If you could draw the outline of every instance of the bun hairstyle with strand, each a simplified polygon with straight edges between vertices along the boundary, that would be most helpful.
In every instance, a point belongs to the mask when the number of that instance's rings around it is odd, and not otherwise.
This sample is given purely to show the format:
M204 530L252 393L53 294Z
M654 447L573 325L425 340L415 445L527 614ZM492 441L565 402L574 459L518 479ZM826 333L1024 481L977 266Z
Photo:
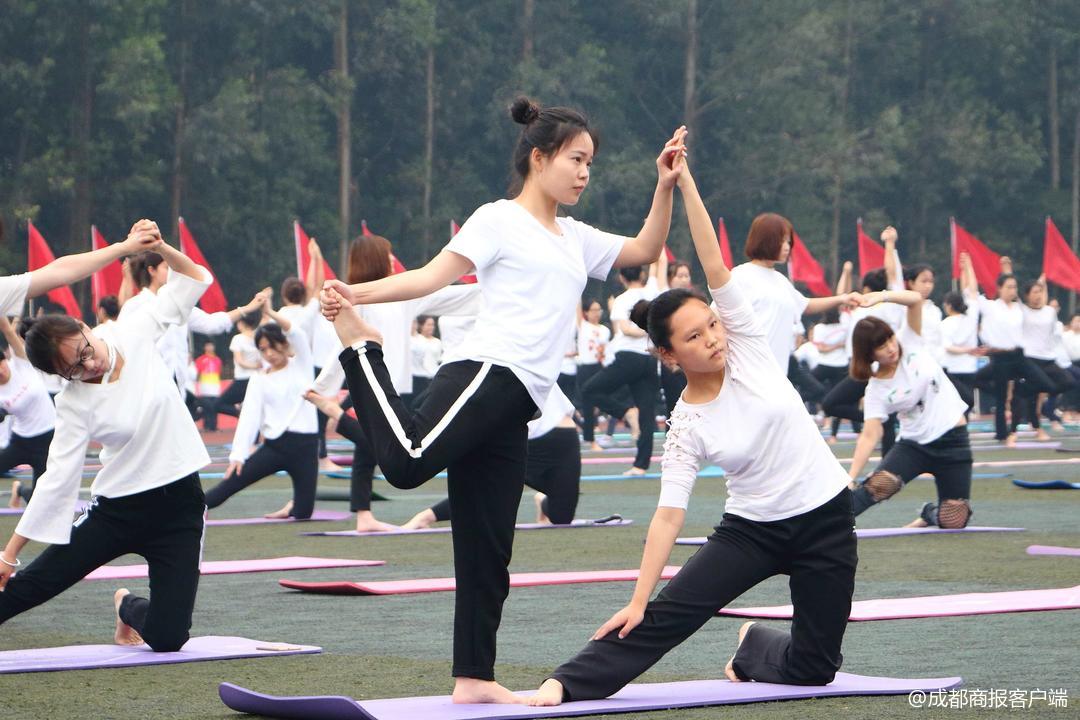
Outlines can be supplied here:
M524 126L517 141L512 158L513 177L510 190L512 195L519 192L530 171L531 152L536 148L544 157L552 157L567 143L583 132L589 134L593 142L594 154L599 150L599 136L583 113L568 107L543 107L537 102L525 96L518 96L508 109L514 122Z
M663 292L651 301L641 300L636 303L630 313L630 320L647 333L650 341L656 349L672 350L670 320L673 314L686 303L695 300L699 301L708 305L708 301L700 294L690 289L680 288Z

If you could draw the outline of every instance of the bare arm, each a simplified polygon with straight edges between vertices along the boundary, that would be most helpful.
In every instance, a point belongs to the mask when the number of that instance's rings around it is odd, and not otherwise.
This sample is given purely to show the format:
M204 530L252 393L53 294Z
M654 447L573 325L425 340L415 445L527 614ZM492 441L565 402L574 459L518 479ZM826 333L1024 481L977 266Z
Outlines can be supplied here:
M423 267L386 277L372 282L348 285L336 279L326 281L324 286L333 288L353 305L375 304L414 299L428 295L450 284L473 269L472 263L464 256L444 249ZM336 316L337 308L324 294L322 301L324 315L331 319Z
M836 286L836 294L841 295L852 292L852 281L853 263L850 261L845 261L843 265L842 270Z
M999 260L1000 269L1002 274L1013 274L1013 264L1011 258L1008 256L1001 256Z
M246 305L235 308L227 313L228 317L234 326L241 317L262 307L263 303L263 297L269 297L271 290L268 286L257 293Z
M861 295L857 293L846 293L844 294L821 298L810 298L806 307L803 312L803 315L818 314L834 308L849 305L854 302L857 303Z
M643 226L636 237L627 239L614 264L616 268L653 264L662 253L662 249L669 233L672 210L673 190L680 174L686 134L686 127L680 127L667 142L657 160L658 180L651 208Z
M922 310L923 298L919 292L908 290L888 290L862 295L862 306L867 307L883 302L889 302L907 306L907 325L917 334L921 334Z
M644 337L648 334L631 320L615 320L614 322L617 330L624 335L630 337Z
M961 287L965 294L978 295L978 283L970 256L966 253L960 254L961 280Z
M124 241L94 251L61 257L44 267L31 272L31 276L28 297L34 298L60 286L71 284L89 276L114 261L124 256L150 249L156 249L161 240L155 223L148 220L139 220L132 228L128 236Z
M13 354L19 358L26 359L25 346L21 337L10 322L7 317L0 315L0 332L7 341L12 350Z
M662 249L657 261L649 268L655 279L658 291L665 291L669 289L668 276L669 262L667 256L667 252Z
M709 289L718 289L726 285L731 278L731 272L725 265L709 213L705 207L689 169L683 162L684 169L679 179L679 187L683 196L685 209L694 246L705 273Z
M900 268L896 251L897 231L891 225L882 231L881 238L885 246L884 259L887 281L887 286L891 288L896 287L901 280L900 275Z
M270 303L266 302L264 305L264 312L267 317L281 327L282 331L287 334L292 329L292 324L286 317L275 311Z
M858 478L883 434L883 426L881 420L876 418L866 418L861 432L858 438L849 472L849 476L853 481Z
M308 298L315 298L319 290L323 287L325 280L325 269L320 247L315 239L311 238L308 244L309 258L309 266L306 273L305 280L305 285Z

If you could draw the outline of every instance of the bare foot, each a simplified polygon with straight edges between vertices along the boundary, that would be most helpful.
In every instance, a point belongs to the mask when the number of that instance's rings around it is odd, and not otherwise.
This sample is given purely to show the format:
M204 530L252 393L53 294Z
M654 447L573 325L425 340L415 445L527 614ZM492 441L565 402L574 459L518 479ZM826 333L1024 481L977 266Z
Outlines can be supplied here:
M319 472L334 472L343 470L342 466L335 463L327 457L319 460Z
M425 529L436 523L436 517L434 512L428 508L418 513L406 523L400 526L405 529Z
M628 470L622 473L624 477L625 476L639 476L644 475L648 472L641 468L633 467Z
M1004 442L1004 446L1008 448L1015 448L1017 441L1017 437L1015 433L1011 433L1013 434L1008 435Z
M633 407L626 412L624 419L629 427L632 439L637 440L640 435L641 430L640 425L640 414L638 408Z
M356 514L356 531L361 533L370 532L381 532L395 530L397 527L378 521L371 511L358 511Z
M733 667L735 657L734 653L725 667L725 674L731 682L743 682L736 674ZM740 628L738 635L738 645L736 650L736 654L750 628L756 623L752 620L743 624Z
M124 597L130 594L129 590L125 588L120 588L114 594L114 605L116 617L116 627L114 635L114 640L115 644L129 646L136 646L145 643L139 633L120 619L119 612L120 606Z
M599 452L603 451L603 447L595 441L591 443L590 450L594 452Z
M8 506L10 508L18 508L22 507L22 502L19 493L21 486L21 482L18 480L13 480L12 485L11 495Z
M534 494L534 502L536 509L536 524L552 524L550 519L542 510L543 502L547 497L544 493L538 492Z
M564 688L560 682L552 678L546 679L536 693L527 699L527 704L534 707L551 706L556 706L562 704Z
M355 309L350 306L339 293L332 289L327 289L327 294L342 304L342 307L334 321L334 328L340 340L345 347L349 347L357 343L370 341L381 344L383 340L380 332L362 319Z
M930 526L923 518L919 517L904 526L906 528L924 528Z
M526 704L526 699L513 693L495 681L487 681L473 678L457 677L452 695L452 701L456 704L490 703L507 704Z
M834 445L837 444L838 440L835 436L830 435L826 438L826 442L830 445Z
M1037 431L1036 435L1035 440L1044 442L1047 441L1052 440L1052 437L1044 428L1040 427Z
M304 395L305 399L315 405L324 415L333 420L337 420L344 412L339 404L334 399L309 390Z
M293 507L293 501L289 500L282 508L277 511L264 515L264 518L269 519L285 519L289 517Z

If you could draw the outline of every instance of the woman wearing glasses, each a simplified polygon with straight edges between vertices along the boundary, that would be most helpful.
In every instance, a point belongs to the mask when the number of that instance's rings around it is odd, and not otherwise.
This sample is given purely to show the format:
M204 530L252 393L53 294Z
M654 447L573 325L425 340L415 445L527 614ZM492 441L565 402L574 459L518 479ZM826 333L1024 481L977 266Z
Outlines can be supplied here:
M121 589L114 594L117 644L146 643L156 652L176 651L187 641L198 581L205 507L197 470L209 463L208 454L154 343L170 325L183 323L211 281L210 273L161 241L157 225L143 220L132 230L150 243L167 261L173 275L152 301L114 323L94 330L68 316L49 315L27 322L20 328L29 361L38 369L72 381L56 399L57 422L45 473L41 476L25 512L0 557L0 623L54 597L103 564L130 552L147 559L152 599L143 599ZM90 507L71 525L71 517L78 495L87 445L92 439L101 443L101 469L92 482ZM19 552L29 540L50 544L28 567L16 574Z

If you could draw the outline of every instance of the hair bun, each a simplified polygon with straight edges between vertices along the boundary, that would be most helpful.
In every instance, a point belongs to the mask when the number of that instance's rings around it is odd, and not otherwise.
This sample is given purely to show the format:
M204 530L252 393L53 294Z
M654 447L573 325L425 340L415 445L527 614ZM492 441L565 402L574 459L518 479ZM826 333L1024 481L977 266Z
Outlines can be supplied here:
M541 109L539 105L528 98L524 96L520 96L515 99L510 108L510 113L514 121L520 124L527 125L533 122L539 115Z
M21 338L25 339L31 328L37 323L37 319L31 316L20 317L17 331Z
M652 303L650 300L641 299L635 303L629 314L629 319L641 329L646 332L649 332L648 322L648 318Z

